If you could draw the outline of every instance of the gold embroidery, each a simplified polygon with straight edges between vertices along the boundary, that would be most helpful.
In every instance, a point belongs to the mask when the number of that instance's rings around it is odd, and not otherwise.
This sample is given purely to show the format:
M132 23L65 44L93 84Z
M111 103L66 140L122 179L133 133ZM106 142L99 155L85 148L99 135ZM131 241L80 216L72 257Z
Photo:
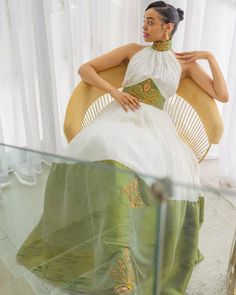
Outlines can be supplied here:
M116 286L114 290L115 290L122 286L128 288L128 291L129 291L133 289L135 280L135 276L132 265L130 257L130 252L129 248L125 248L124 251L123 258L119 259L118 258L117 264L115 268L110 267L110 270L109 268L112 277L120 284ZM123 291L126 292L127 292L127 291Z
M143 87L144 91L145 92L146 92L150 90L151 85L150 80L147 80L147 83L146 81Z
M152 47L154 49L158 51L166 51L171 49L172 47L172 38L168 39L170 40L161 41L163 40L155 41L153 42Z
M133 181L129 181L129 184L122 187L121 190L122 192L126 193L128 197L132 208L135 208L142 207L143 203L140 193L138 189L138 181L136 176L135 179Z
M144 103L152 105L160 109L163 109L165 101L165 99L163 95L162 95L157 87L151 78L149 78L145 80L134 85L124 87L122 92L126 92L129 93L134 96L137 97L140 102L144 102Z

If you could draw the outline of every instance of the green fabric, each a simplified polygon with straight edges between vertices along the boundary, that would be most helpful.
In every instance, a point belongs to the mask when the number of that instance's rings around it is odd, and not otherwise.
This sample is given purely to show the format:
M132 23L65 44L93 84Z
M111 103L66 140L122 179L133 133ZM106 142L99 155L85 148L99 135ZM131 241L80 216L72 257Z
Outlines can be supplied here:
M151 78L147 78L149 79L145 79L145 80L133 85L124 87L122 91L130 94L138 98L140 102L142 102L151 105L160 109L163 109L166 99L161 93L160 91L154 82Z
M55 285L76 294L115 294L115 288L122 285L126 286L131 290L127 294L136 294L149 295L154 294L154 276L156 264L154 260L156 250L156 242L159 238L158 231L159 213L163 206L154 198L150 188L145 181L129 168L113 159L94 162L96 166L89 163L53 163L48 178L45 191L44 211L38 224L33 230L20 249L17 255L17 261L38 276ZM161 274L161 295L175 295L184 294L190 278L194 265L203 259L198 247L199 229L203 222L204 210L204 198L202 196L198 202L167 200L167 215L165 229L163 264Z

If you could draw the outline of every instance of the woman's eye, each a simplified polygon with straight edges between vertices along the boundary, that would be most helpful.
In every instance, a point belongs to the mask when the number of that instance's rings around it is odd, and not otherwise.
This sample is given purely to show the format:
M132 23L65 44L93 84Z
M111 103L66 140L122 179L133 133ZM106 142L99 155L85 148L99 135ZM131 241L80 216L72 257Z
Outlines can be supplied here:
M147 22L148 25L152 25L154 23L150 22ZM145 23L145 20L142 21Z

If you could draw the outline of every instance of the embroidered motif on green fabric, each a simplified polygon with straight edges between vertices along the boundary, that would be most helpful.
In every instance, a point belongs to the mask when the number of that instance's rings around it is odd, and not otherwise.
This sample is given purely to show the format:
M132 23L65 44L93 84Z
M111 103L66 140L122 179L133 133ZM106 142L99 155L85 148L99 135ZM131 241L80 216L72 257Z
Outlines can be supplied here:
M160 109L163 109L165 101L165 97L162 95L152 79L148 77L148 79L133 85L124 87L122 92L126 92L138 98L139 101L147 104L151 105Z
M121 191L125 193L128 197L130 202L131 207L134 208L138 208L143 206L143 202L140 193L138 189L138 181L136 176L135 179L133 181L129 181L129 183L121 188Z
M115 267L110 267L109 270L113 279L118 283L114 290L117 294L116 290L121 287L125 287L128 288L128 291L132 290L134 288L135 276L133 268L130 257L130 252L129 248L124 248L122 258L119 258L117 262ZM124 291L123 293L128 292Z

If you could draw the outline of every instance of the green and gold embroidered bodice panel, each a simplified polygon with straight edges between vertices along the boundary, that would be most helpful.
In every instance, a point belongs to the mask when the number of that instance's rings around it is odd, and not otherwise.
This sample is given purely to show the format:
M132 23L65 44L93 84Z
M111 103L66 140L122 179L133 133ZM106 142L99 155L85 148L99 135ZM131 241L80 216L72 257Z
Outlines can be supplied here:
M139 101L153 106L159 108L159 109L163 109L165 101L165 97L163 96L158 88L151 78L149 78L136 84L124 87L122 91L125 92L129 93L134 96L138 98Z
M154 42L153 45L145 46L134 54L130 59L126 70L122 84L121 84L124 89L123 91L133 93L142 101L158 108L162 109L165 100L171 97L175 94L180 82L182 70L181 64L177 59L171 45L171 39L164 42L159 41Z

